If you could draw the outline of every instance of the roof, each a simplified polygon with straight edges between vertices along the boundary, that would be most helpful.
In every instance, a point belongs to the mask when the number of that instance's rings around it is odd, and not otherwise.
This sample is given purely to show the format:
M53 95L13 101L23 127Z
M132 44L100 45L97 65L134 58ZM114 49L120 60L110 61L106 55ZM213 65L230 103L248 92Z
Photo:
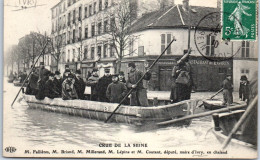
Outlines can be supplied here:
M174 5L163 10L159 10L152 12L148 13L144 15L134 23L131 29L132 32L136 32L141 31L146 29L159 28L185 28L189 25L189 21L191 26L196 26L202 18L203 18L207 15L213 12L217 12L221 11L217 8L208 7L196 6L190 6L190 22L189 20L188 11L184 10L184 8L180 5ZM203 24L200 24L201 27L210 28L216 27L219 22L217 21L213 22L210 20L206 21L203 21Z

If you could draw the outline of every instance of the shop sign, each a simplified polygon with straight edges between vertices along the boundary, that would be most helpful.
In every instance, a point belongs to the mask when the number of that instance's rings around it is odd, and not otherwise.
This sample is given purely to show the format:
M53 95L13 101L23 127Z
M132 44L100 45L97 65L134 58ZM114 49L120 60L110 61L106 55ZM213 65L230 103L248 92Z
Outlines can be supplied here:
M216 65L221 66L230 65L230 62L226 61L218 61L220 62L216 61L202 60L189 60L190 65L191 64L204 65L211 65L218 66Z

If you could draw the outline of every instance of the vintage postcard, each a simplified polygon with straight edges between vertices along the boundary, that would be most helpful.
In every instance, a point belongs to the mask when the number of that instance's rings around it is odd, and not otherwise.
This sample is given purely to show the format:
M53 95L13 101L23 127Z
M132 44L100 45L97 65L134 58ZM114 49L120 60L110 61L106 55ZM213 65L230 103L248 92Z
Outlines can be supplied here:
M3 106L3 157L64 158L179 158L199 159L208 158L254 159L258 157L257 151L258 58L258 0L92 0L4 0L4 23Z

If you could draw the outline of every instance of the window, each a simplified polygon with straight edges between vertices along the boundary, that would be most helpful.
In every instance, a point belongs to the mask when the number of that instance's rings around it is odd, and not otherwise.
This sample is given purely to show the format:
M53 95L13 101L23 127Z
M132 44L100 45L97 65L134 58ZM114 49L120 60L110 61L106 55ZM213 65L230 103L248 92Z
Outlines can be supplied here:
M67 62L71 61L70 60L70 50L68 50L67 58Z
M81 55L81 48L80 47L78 48L77 61L80 61Z
M71 3L70 5L71 0L68 0L68 7L71 5Z
M227 72L227 68L219 68L219 73L222 74L226 74Z
M133 48L133 40L131 38L129 41L129 56L132 56L134 51Z
M161 53L162 53L171 41L171 34L161 34ZM166 54L171 54L171 47L169 47L166 52ZM167 42L166 40L167 37Z
M143 56L144 54L144 46L139 46L138 49L138 54L139 56Z
M82 16L82 10L80 6L79 8L79 22L81 20Z
M106 58L107 56L107 49L108 45L106 44L104 44L103 51L103 57Z
M74 9L73 11L73 25L75 23L76 15L76 11Z
M95 49L95 47L91 47L91 59L94 59Z
M72 56L72 62L74 62L75 56L75 49L73 49Z
M91 35L92 37L95 36L95 24L92 24L91 29Z
M87 59L88 57L88 46L85 46L84 51L84 59Z
M108 28L108 21L106 19L104 22L104 33L106 33Z
M115 18L113 16L110 20L110 30L114 30L115 28Z
M88 27L86 27L85 30L85 38L88 38Z
M102 0L99 0L99 11L103 10L102 9Z
M105 8L108 8L108 0L105 0Z
M82 34L82 30L80 26L79 28L79 40L81 40Z
M113 57L115 54L115 49L113 44L110 44L110 57Z
M101 56L101 48L103 47L99 46L98 45L97 52L98 56Z
M67 35L68 39L67 42L69 45L70 41L70 32L69 30Z
M93 15L92 14L92 5L89 5L89 16Z
M249 75L250 70L248 69L241 69L241 75L246 75L248 79Z
M68 26L70 26L71 14L72 13L68 13Z
M88 9L86 5L85 10L85 18L87 18L87 13Z
M94 2L93 9L93 14L97 13L96 12L96 2Z
M102 24L100 21L98 24L98 35L100 35L101 34Z
M249 48L250 44L247 40L247 43L246 41L242 41L242 49L241 53L242 53L241 57L248 58L249 56Z
M213 56L215 55L214 51L215 51L214 47L215 49L214 45L215 41L215 36L213 36L207 35L207 40L206 51L206 55L209 56Z
M74 28L73 30L73 34L72 38L73 44L75 41L75 34L76 32Z

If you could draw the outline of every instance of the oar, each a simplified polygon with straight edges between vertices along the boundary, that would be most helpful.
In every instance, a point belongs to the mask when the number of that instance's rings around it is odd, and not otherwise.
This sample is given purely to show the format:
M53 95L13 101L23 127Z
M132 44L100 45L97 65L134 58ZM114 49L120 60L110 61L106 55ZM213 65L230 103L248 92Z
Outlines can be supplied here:
M42 51L36 60L31 68L30 72L27 76L23 82L23 83L15 98L12 103L11 106L12 107L18 96L24 86L27 79L28 79L32 72L35 67L36 64L43 53L48 43L48 39L43 49L42 50Z
M229 111L233 109L237 109L246 107L248 105L244 104L242 105L233 106L226 108L222 108L217 110L209 111L197 114L190 115L176 119L171 120L157 123L157 125L166 125L174 123L185 120L196 118L212 115L212 114L217 113Z
M146 74L146 73L150 71L150 70L161 57L171 45L174 41L176 41L175 37L173 37L173 39L164 50L158 57L151 65L143 75L137 82L136 85L137 85L142 81ZM125 100L132 92L134 89L135 88L131 88L130 90L124 97L120 102L116 108L115 109L105 121L106 124L114 114L119 108Z
M220 90L216 92L213 96L211 96L209 100L213 99L213 98L221 92L223 91L223 88L220 89ZM202 106L203 104L203 103L197 107L198 108Z
M225 149L227 147L231 140L233 133L234 135L243 123L244 123L250 112L252 112L252 109L255 107L257 107L256 103L257 103L258 98L258 94L249 105L245 112L244 112L242 116L239 120L235 125L234 127L229 134L227 139L224 141L222 149Z

